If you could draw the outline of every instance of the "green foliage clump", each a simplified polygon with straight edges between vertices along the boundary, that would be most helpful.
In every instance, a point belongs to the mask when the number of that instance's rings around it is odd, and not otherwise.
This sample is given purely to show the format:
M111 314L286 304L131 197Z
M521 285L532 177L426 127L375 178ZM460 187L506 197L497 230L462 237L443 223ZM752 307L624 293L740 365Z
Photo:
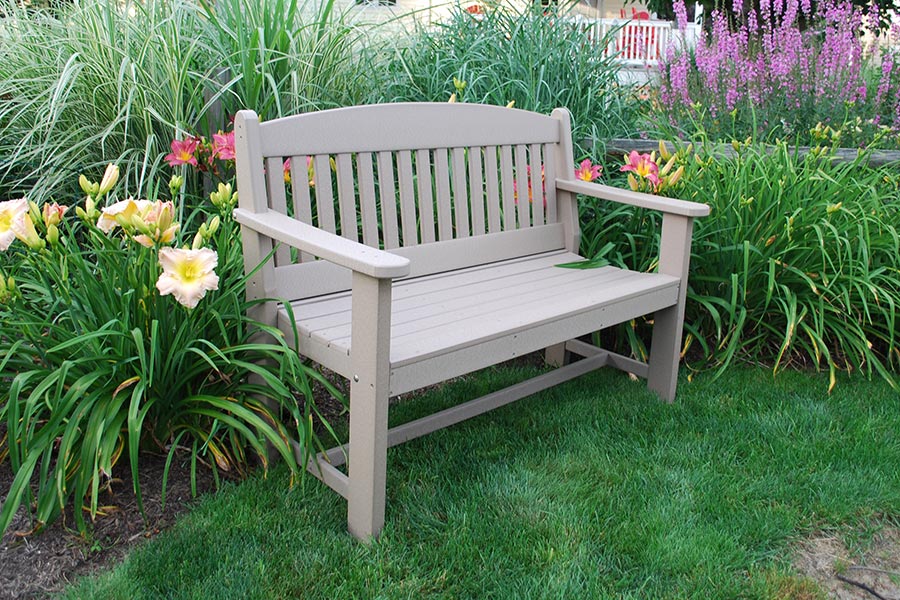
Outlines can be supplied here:
M538 4L522 10L502 4L486 6L482 15L473 15L458 6L451 11L447 19L430 27L420 26L382 67L385 79L378 99L386 101L446 101L454 93L458 101L504 105L514 101L516 108L548 113L556 107L566 106L573 115L576 140L589 136L602 139L623 136L634 130L638 115L637 105L622 93L617 82L618 67L613 56L604 56L605 40L589 40L586 32L556 13L545 14Z
M74 506L78 529L86 528L82 508L95 515L99 496L119 471L121 458L129 465L139 504L138 454L142 449L166 453L170 462L179 449L187 449L195 470L199 460L216 469L242 475L254 462L266 466L271 447L295 473L301 472L291 439L308 449L314 445L310 379L319 376L303 363L279 331L246 317L254 303L245 300L245 275L239 235L230 213L236 198L225 185L214 196L219 212L200 210L184 215L184 199L105 201L115 177L105 177L99 185L82 178L83 198L73 207L14 200L0 204L4 212L0 229L14 231L17 239L5 238L0 264L0 429L0 461L8 460L15 478L0 511L0 533L8 526L19 505L32 505L37 529L53 520L68 506ZM176 194L181 181L175 179L169 189Z
M51 11L24 8L15 0L0 0L0 57L0 199L27 194L36 201L52 191L67 189L82 171L115 161L136 178L146 157L162 156L170 140L188 131L214 131L226 128L225 117L240 108L253 108L264 118L361 101L367 93L355 51L359 35L329 1L320 4L307 0L221 0L197 3L191 0L155 0L119 3L95 0L63 4ZM140 189L143 181L129 181L129 189Z
M896 311L900 303L900 182L891 168L868 168L865 153L853 162L837 162L827 150L801 154L784 143L770 146L749 141L732 143L736 151L730 158L709 150L680 149L673 159L686 170L677 185L664 189L666 195L707 203L712 207L711 215L695 222L687 309L685 353L689 363L724 367L738 360L767 363L777 371L792 363L830 370L832 386L838 370L879 374L892 383L900 364L900 341L897 336ZM658 253L660 215L649 211L590 202L583 204L583 250L588 256L603 253L606 259L639 270L654 270ZM634 324L625 331L632 351L639 356L647 353ZM618 244L600 247L607 240Z

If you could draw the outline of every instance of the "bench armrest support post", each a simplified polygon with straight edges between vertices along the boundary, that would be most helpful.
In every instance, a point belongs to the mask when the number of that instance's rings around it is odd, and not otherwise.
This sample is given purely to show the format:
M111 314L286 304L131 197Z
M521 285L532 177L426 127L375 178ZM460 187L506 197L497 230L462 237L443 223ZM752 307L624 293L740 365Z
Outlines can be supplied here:
M378 534L384 524L388 411L390 377L391 279L379 279L354 271L352 286L351 357L350 423L348 509L348 527L351 533L361 540L367 541Z

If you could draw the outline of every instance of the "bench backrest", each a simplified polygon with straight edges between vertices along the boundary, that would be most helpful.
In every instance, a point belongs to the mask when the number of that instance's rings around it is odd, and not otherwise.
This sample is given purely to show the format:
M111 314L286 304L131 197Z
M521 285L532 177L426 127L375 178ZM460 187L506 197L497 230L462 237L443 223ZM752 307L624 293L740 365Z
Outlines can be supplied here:
M572 195L555 190L556 176L571 177L573 162L569 116L565 109L558 109L550 116L509 108L484 105L437 103L400 103L351 107L297 115L260 123L253 111L240 111L234 120L240 207L257 213L273 209L317 227L362 243L410 257L413 277L561 248L577 251L579 237L577 210ZM271 265L261 271L267 292L283 299L297 299L349 288L349 272L285 247L277 248ZM265 257L272 244L256 235L244 240L248 264Z

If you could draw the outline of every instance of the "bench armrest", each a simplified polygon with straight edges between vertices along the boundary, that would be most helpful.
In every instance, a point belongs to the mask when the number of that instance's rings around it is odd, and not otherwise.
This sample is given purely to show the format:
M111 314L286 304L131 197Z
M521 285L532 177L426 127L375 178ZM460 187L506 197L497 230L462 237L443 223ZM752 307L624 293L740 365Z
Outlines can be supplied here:
M407 275L411 269L409 259L347 239L312 226L272 210L262 213L257 213L236 207L233 214L236 221L242 225L273 239L314 255L338 265L378 279L390 279Z
M710 207L704 204L662 197L584 181L557 179L556 183L557 189L643 208L658 210L663 212L692 218L707 216L710 212Z

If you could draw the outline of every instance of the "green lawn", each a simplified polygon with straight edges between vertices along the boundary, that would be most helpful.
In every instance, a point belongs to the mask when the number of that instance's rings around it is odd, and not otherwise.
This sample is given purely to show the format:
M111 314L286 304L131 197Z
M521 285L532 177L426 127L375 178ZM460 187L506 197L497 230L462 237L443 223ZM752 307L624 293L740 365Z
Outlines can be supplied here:
M819 530L871 530L900 516L900 397L881 381L847 378L828 396L826 376L787 372L774 379L766 369L733 369L717 381L706 375L680 385L678 403L666 406L622 373L603 371L389 451L387 524L379 542L368 548L353 541L345 531L345 502L315 480L290 490L284 470L228 488L204 500L174 528L132 554L114 571L70 588L68 598L702 598L817 597L789 569L792 541ZM420 413L522 379L522 369L494 369L393 409L394 424Z

